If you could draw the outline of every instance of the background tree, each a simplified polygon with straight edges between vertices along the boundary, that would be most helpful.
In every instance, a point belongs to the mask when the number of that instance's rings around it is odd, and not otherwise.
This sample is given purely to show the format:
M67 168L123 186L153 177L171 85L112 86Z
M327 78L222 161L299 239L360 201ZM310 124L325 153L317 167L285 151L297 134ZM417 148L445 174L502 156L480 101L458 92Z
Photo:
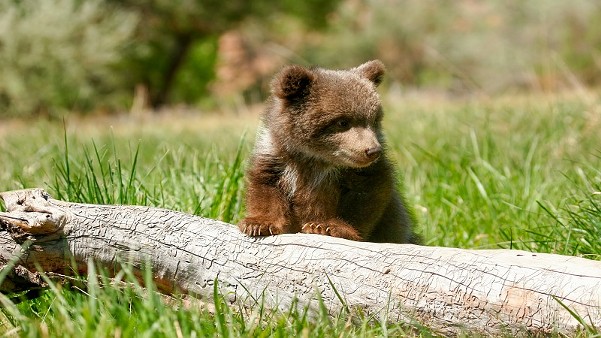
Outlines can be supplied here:
M283 15L298 19L311 28L323 28L326 24L326 18L337 6L339 0L321 1L313 0L300 2L292 0L274 2L263 0L254 1L238 0L229 1L213 0L179 0L175 1L165 0L128 0L124 1L110 0L110 2L138 15L140 19L136 35L137 43L130 49L131 57L126 65L132 80L144 84L149 90L151 105L155 108L169 102L178 81L187 81L187 87L196 87L196 93L181 98L185 101L206 93L207 84L214 75L214 66L216 58L217 42L219 35L235 27L246 20L253 19L268 21Z
M272 2L264 0L253 1L239 0L226 1L208 0L89 0L22 0L24 1L0 1L0 108L0 116L40 114L58 115L72 111L84 112L102 109L121 110L128 106L135 89L140 83L149 91L151 106L158 107L166 103L190 103L207 94L207 85L213 77L219 35L247 20L266 22L284 17L300 21L309 29L325 27L327 15L335 9L339 0L298 2L291 0ZM170 101L174 88L178 89L174 101Z
M66 110L84 111L101 107L122 106L128 91L120 77L116 76L115 70L123 57L123 46L133 39L137 20L135 15L109 7L101 0L80 1L76 0L24 0L20 1L0 1L0 116L38 114L56 114Z

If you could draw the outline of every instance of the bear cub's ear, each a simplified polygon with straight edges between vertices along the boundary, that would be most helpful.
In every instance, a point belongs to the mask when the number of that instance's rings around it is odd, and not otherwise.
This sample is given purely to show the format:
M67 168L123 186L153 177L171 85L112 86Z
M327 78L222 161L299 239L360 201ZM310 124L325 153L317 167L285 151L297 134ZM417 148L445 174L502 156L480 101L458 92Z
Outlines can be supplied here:
M296 65L292 65L284 68L274 79L272 83L272 92L279 98L291 101L301 99L309 94L309 90L315 78L315 76L312 71L303 67Z
M357 73L361 76L373 82L377 86L382 82L385 71L385 66L381 61L377 60L373 60L365 63L353 69L353 71Z

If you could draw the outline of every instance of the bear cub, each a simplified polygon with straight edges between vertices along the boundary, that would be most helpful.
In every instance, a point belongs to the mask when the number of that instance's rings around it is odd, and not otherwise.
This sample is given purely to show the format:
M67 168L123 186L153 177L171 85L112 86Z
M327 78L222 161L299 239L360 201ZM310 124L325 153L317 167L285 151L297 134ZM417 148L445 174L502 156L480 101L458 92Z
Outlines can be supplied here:
M262 123L246 175L247 183L247 215L239 224L240 230L250 236L263 236L297 232L328 235L354 240L396 243L412 243L417 241L412 229L412 217L396 187L395 172L384 152L385 148L381 125L383 112L376 88L382 80L385 70L381 61L373 60L349 70L332 70L317 68L306 68L294 65L285 67L272 80L272 94L262 118Z

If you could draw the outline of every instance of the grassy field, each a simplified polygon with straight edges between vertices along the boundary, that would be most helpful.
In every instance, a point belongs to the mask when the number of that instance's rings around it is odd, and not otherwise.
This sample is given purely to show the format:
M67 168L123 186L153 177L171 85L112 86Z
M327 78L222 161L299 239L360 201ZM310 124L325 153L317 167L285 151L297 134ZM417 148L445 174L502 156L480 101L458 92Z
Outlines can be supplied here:
M428 98L398 98L385 96L385 125L389 151L403 176L407 200L413 204L425 244L469 248L513 248L601 259L601 100L594 92L553 96L486 98L458 101ZM251 149L258 120L257 108L243 112L224 114L192 114L183 112L142 117L101 117L60 121L0 121L0 191L41 186L56 198L80 202L142 204L174 209L235 223L243 215L244 161ZM313 321L301 312L282 313L256 310L247 315L226 306L220 298L212 305L218 310L216 315L182 300L167 300L139 287L127 271L118 277L131 282L128 286L106 287L109 282L90 277L82 287L57 287L43 293L41 297L12 304L4 298L0 328L6 335L62 337L134 336L138 337L249 336L342 336L433 335L427 329L405 325L387 326L367 322L351 324L344 316L330 320L325 314Z

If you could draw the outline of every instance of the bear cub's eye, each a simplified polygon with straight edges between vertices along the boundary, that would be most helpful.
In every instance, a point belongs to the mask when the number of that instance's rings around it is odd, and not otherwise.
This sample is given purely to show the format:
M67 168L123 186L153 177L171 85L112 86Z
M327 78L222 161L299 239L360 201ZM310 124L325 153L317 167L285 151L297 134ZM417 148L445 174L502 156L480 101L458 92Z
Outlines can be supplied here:
M334 128L339 131L344 131L349 129L351 125L351 123L348 119L344 118L340 118L334 122Z

